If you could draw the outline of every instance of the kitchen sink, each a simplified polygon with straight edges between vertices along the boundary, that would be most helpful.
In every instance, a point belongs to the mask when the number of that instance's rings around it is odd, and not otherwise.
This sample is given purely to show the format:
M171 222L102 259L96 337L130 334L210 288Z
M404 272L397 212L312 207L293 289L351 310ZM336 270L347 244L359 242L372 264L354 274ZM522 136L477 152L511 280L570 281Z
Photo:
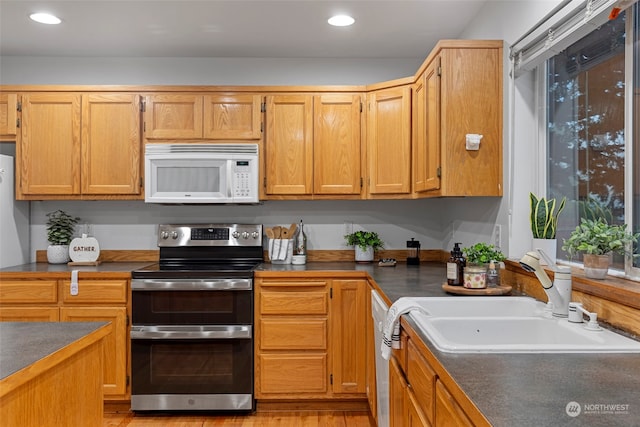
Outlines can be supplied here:
M419 297L411 298L412 301L417 304L428 314L435 317L456 317L517 316L539 316L543 315L546 304L529 297L489 296L481 297Z
M591 330L587 328L587 323L571 323L565 318L551 317L544 309L546 304L527 297L504 297L450 298L414 298L424 311L413 310L409 314L419 328L439 350L444 352L463 353L619 353L640 352L640 343L608 329Z

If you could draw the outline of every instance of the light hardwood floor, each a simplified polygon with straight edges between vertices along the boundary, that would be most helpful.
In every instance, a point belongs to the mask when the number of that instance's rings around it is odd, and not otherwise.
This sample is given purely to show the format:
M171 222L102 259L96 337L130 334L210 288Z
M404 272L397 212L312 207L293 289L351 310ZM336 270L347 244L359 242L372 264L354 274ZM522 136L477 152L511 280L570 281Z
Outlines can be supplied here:
M167 427L303 427L375 427L367 412L343 411L307 411L275 412L269 411L245 415L184 415L180 414L172 415L144 415L129 413L105 413L103 427L148 427L152 426Z

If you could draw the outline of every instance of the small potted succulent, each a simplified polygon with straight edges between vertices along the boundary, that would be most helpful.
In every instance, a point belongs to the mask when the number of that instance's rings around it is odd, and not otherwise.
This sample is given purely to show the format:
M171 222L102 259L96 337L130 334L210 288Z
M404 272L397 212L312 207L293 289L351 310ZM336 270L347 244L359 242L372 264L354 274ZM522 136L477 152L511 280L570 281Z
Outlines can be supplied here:
M566 201L565 197L558 203L555 198L547 199L543 197L538 197L530 192L530 222L533 239L533 249L543 249L546 255L555 262L557 250L557 243L556 234L558 221L558 217L564 208ZM540 264L546 264L542 259Z
M614 253L623 255L629 253L628 248L638 241L640 233L635 234L626 230L627 224L612 225L602 218L593 219L581 218L581 222L571 233L569 239L564 239L562 248L572 257L578 252L582 252L584 268L586 277L597 279L605 279Z
M344 236L347 245L354 246L355 252L355 258L356 262L369 262L374 260L374 252L379 249L383 248L384 244L377 233L363 230L359 230Z
M75 225L80 221L80 217L74 217L61 210L57 210L46 214L48 218L47 223L47 238L50 244L47 249L47 258L49 263L54 264L61 264L69 261L69 248L75 229Z

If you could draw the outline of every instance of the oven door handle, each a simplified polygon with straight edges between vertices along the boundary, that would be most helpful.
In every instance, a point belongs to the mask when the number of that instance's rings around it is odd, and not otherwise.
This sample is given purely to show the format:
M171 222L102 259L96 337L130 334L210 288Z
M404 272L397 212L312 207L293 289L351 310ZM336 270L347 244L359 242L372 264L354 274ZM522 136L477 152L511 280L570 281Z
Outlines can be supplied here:
M176 326L148 326L131 326L130 336L132 340L141 339L163 340L186 339L248 339L252 338L252 325L227 325L193 326L186 325Z
M182 279L164 280L142 279L134 279L131 283L131 287L132 291L146 291L150 290L157 291L174 291L221 290L252 290L253 279L207 279L203 280L195 279Z

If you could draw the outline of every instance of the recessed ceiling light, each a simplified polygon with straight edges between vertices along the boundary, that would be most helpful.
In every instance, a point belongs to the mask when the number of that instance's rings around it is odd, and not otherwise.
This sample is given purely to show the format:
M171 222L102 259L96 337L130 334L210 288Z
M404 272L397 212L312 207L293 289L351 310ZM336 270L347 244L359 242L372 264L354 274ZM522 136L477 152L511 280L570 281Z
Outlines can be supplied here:
M34 21L45 24L59 24L61 23L61 19L51 14L47 13L34 13L29 16L29 17Z
M355 21L355 19L350 16L346 15L337 15L328 19L328 23L331 25L336 26L348 26L352 25Z

